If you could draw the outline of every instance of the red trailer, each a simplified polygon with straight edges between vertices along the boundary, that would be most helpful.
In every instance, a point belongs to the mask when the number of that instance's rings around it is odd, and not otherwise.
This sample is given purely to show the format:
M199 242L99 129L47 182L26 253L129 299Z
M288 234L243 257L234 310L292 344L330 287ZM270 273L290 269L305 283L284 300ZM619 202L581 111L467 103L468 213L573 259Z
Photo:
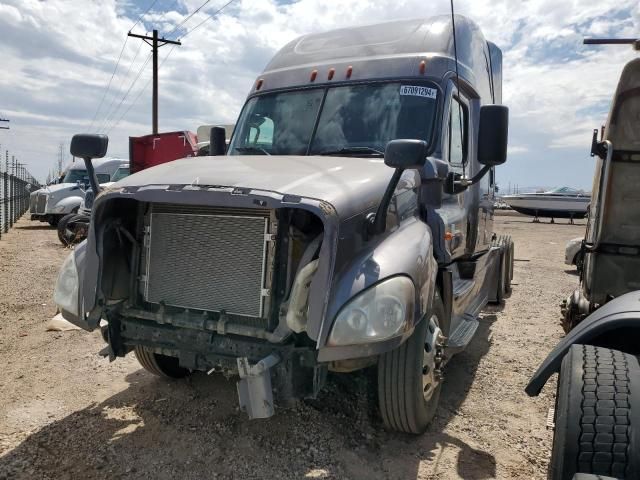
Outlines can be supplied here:
M130 166L131 174L159 164L186 157L197 156L197 137L193 132L187 131L177 131L175 132L168 132L137 137L129 137L129 150Z

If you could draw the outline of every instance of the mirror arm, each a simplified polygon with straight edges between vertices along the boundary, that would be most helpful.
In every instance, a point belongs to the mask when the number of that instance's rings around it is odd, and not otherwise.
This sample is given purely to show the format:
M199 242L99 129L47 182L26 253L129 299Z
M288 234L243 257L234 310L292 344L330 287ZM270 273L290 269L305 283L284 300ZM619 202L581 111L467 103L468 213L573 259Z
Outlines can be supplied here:
M90 184L95 196L99 194L101 190L97 178L94 167L93 166L91 157L85 157L84 160Z
M477 183L477 182L489 172L493 165L485 165L475 176L470 179L462 177L458 179L451 179L456 187L466 188Z
M383 233L386 227L387 211L393 197L393 194L399 182L404 169L396 168L383 196L375 214L373 216L369 215L367 218L366 231L367 235L375 235Z

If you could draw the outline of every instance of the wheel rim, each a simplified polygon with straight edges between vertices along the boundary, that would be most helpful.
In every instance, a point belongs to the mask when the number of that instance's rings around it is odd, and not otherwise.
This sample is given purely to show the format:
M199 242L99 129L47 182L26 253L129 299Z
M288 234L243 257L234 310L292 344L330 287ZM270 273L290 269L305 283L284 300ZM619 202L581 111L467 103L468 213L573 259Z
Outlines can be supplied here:
M437 315L433 314L429 319L424 351L422 375L422 382L423 394L425 401L429 402L440 383L442 378L441 365L442 367L443 352L444 336L440 328Z

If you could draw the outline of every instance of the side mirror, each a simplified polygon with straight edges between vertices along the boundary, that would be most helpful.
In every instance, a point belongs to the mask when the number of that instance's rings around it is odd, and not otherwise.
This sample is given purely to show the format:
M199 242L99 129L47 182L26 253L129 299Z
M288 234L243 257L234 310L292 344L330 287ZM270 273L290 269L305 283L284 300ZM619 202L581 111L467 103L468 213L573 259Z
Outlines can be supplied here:
M404 170L411 169L420 169L425 165L428 149L428 145L425 141L413 139L399 139L388 142L385 149L384 157L384 161L386 165L395 169L392 177L388 184L374 216L370 217L366 229L365 236L374 235L383 233L386 227L386 223L387 211L398 183Z
M505 163L507 156L508 130L508 107L500 105L483 105L480 110L480 117L478 139L478 160L480 164L491 167Z
M108 136L100 134L77 134L72 137L70 148L70 152L73 156L83 158L86 167L89 180L92 189L97 194L101 191L95 171L92 163L92 159L97 158L101 158L105 156L108 148Z
M211 128L210 133L209 155L216 156L225 155L226 151L226 130L222 127L217 126Z
M412 139L399 139L388 142L385 149L384 160L385 164L390 167L403 170L410 169L418 169L425 165L428 149L428 145L425 141Z
M106 135L98 134L77 134L73 136L70 147L70 152L72 156L79 157L84 159L88 158L92 159L105 157L108 146L108 138Z

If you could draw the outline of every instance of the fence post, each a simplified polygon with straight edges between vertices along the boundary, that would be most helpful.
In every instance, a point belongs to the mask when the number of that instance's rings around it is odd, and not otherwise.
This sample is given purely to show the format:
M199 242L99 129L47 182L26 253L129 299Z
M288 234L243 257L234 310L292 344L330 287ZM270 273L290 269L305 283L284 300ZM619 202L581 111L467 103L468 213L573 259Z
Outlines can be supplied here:
M9 155L8 150L6 150L5 161L4 183L3 196L4 194L4 232L8 233L9 223L9 177L8 179L9 171Z

